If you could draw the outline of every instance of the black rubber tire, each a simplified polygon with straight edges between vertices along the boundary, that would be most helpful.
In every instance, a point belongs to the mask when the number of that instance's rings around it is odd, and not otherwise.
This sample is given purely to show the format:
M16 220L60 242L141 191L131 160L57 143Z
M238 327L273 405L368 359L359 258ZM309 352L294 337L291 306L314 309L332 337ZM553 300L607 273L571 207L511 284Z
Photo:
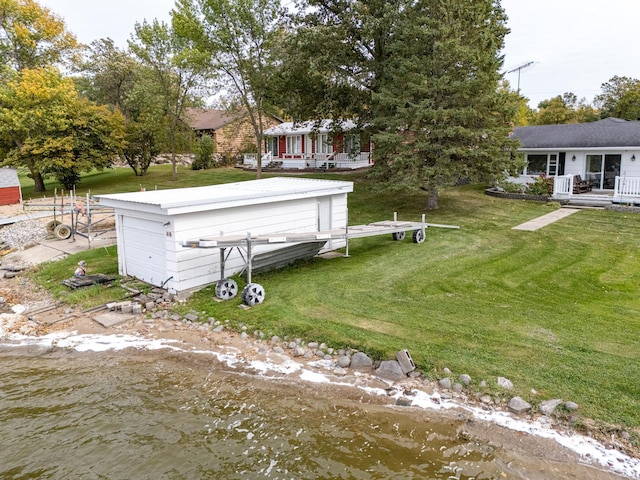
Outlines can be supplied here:
M413 242L418 244L423 243L425 239L425 235L422 229L415 229L413 233Z
M62 239L67 239L71 237L72 231L71 227L68 226L64 224L59 224L61 225L56 226L54 230L54 234L57 238Z
M242 299L245 304L251 307L263 302L265 298L265 293L264 289L260 284L254 283L248 283L244 288L242 292Z
M238 292L238 288L237 283L232 279L226 278L221 280L216 284L215 293L216 297L225 300L230 300L236 297Z
M54 234L54 231L57 226L61 224L61 222L56 220L50 220L46 225L46 229L49 235L50 233L50 235Z
M405 232L403 231L399 231L401 232L396 232L392 233L392 237L394 241L400 241L404 240L405 236Z

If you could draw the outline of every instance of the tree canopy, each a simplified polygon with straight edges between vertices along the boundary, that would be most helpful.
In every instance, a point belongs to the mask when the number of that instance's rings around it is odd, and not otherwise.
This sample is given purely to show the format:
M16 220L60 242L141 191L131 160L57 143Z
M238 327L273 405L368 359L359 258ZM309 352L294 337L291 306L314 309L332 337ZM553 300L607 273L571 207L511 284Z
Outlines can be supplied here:
M0 87L0 148L4 164L27 167L35 183L35 192L45 191L44 180L45 175L53 175L68 188L73 187L79 179L80 172L108 167L121 146L123 134L122 117L118 112L114 112L103 106L98 106L79 96L71 79L65 78L53 67L25 69L13 75L13 79Z
M508 168L515 145L507 139L518 102L500 90L502 58L500 54L507 32L505 15L498 2L491 0L471 2L460 0L381 1L310 0L299 9L307 13L298 19L299 26L288 44L283 72L285 90L293 116L320 118L326 116L337 118L353 117L373 135L376 159L369 176L391 189L426 189L430 194L429 208L436 208L438 190L464 179L473 180L500 175Z
M629 120L636 120L640 119L640 80L623 76L614 76L607 82L601 85L602 93L595 97L595 104L599 107L601 118L612 117L621 118Z
M193 47L193 43L178 35L170 24L155 21L138 23L135 27L135 34L129 43L130 49L140 62L149 69L154 80L154 84L148 86L156 91L154 98L160 100L160 112L166 131L173 169L173 179L177 179L177 167L176 154L183 148L190 131L186 119L187 107L195 105L197 94L202 95L210 70L210 64L206 52Z
M64 21L47 8L40 6L35 0L0 0L0 63L10 67L17 71L27 68L32 68L63 64L77 59L81 48L73 34L67 31Z
M192 44L209 58L212 71L220 73L220 86L229 92L231 109L247 117L253 128L257 152L262 152L262 133L265 128L264 117L275 110L270 102L274 84L277 65L276 51L280 48L285 15L279 0L179 0L173 14L173 24L178 34ZM258 154L257 175L260 179L262 164Z
M379 92L373 95L374 140L377 156L371 175L393 188L409 189L422 188L430 193L428 208L436 208L438 191L459 181L490 179L500 176L509 165L515 145L507 138L517 104L500 90L502 60L499 55L507 30L503 11L491 1L478 1L471 4L463 0L415 2L403 10L389 49L391 53Z

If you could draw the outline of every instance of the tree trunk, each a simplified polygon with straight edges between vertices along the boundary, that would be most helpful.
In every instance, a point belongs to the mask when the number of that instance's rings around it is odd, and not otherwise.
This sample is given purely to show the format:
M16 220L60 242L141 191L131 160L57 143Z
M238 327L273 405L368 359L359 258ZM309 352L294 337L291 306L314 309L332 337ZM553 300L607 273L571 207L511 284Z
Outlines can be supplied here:
M434 210L438 208L438 192L437 188L431 188L428 195L426 208L428 209L426 210Z
M34 193L44 192L46 191L45 187L44 180L40 172L35 172L31 172L34 182Z
M172 179L174 182L177 181L177 163L175 150L174 148L171 155L172 169Z
M257 138L257 167L256 178L261 180L262 176L262 147L261 142L262 144L261 138Z

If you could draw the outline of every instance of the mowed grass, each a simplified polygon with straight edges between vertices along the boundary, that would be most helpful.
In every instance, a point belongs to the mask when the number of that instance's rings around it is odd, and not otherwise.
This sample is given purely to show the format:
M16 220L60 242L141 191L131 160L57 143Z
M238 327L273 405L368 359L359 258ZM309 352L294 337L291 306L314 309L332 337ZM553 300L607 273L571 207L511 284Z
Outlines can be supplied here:
M447 366L455 376L464 373L471 375L475 385L485 379L493 391L497 375L513 380L515 393L534 403L554 397L579 403L582 416L635 428L640 424L640 215L586 209L535 232L512 231L514 226L555 209L540 203L498 199L485 196L480 185L452 188L441 194L438 211L427 212L427 222L460 225L460 230L429 228L424 244L413 244L410 239L396 243L388 235L350 241L349 258L315 259L282 270L252 277L266 289L266 302L250 310L240 309L240 299L216 303L211 286L193 295L185 308L269 335L299 337L307 341L323 341L333 348L353 347L381 359L393 358L398 350L407 348L421 370L437 378ZM355 181L355 191L349 195L350 224L389 219L396 210L400 219L419 220L426 202L426 196L381 193L359 173L317 177ZM148 177L167 188L252 179L255 175L234 170L181 171L178 183L170 182L170 169L154 168ZM108 174L94 184L91 192L125 191L136 186L124 175L106 189ZM159 180L168 170L167 184ZM84 189L91 181L83 178ZM242 288L245 280L236 277Z

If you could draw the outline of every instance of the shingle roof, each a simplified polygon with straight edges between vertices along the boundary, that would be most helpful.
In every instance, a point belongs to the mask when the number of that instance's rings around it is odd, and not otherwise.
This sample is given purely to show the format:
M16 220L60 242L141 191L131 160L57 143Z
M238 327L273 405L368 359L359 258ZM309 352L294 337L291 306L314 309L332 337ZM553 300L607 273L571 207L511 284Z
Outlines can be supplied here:
M607 118L596 122L577 124L549 125L516 127L510 138L519 139L523 148L569 148L624 147L640 147L640 121L631 121L615 118Z
M19 179L17 173L15 169L7 168L0 168L0 188L13 187L20 185Z
M269 128L264 131L264 136L297 135L308 134L312 132L321 133L328 133L333 132L334 129L338 130L347 131L354 129L356 126L355 122L351 120L343 120L336 123L333 120L325 119L318 122L314 121L295 122L285 122Z
M239 118L242 115L232 115L228 114L223 110L193 108L189 108L187 111L187 123L193 130L216 130L221 128Z

